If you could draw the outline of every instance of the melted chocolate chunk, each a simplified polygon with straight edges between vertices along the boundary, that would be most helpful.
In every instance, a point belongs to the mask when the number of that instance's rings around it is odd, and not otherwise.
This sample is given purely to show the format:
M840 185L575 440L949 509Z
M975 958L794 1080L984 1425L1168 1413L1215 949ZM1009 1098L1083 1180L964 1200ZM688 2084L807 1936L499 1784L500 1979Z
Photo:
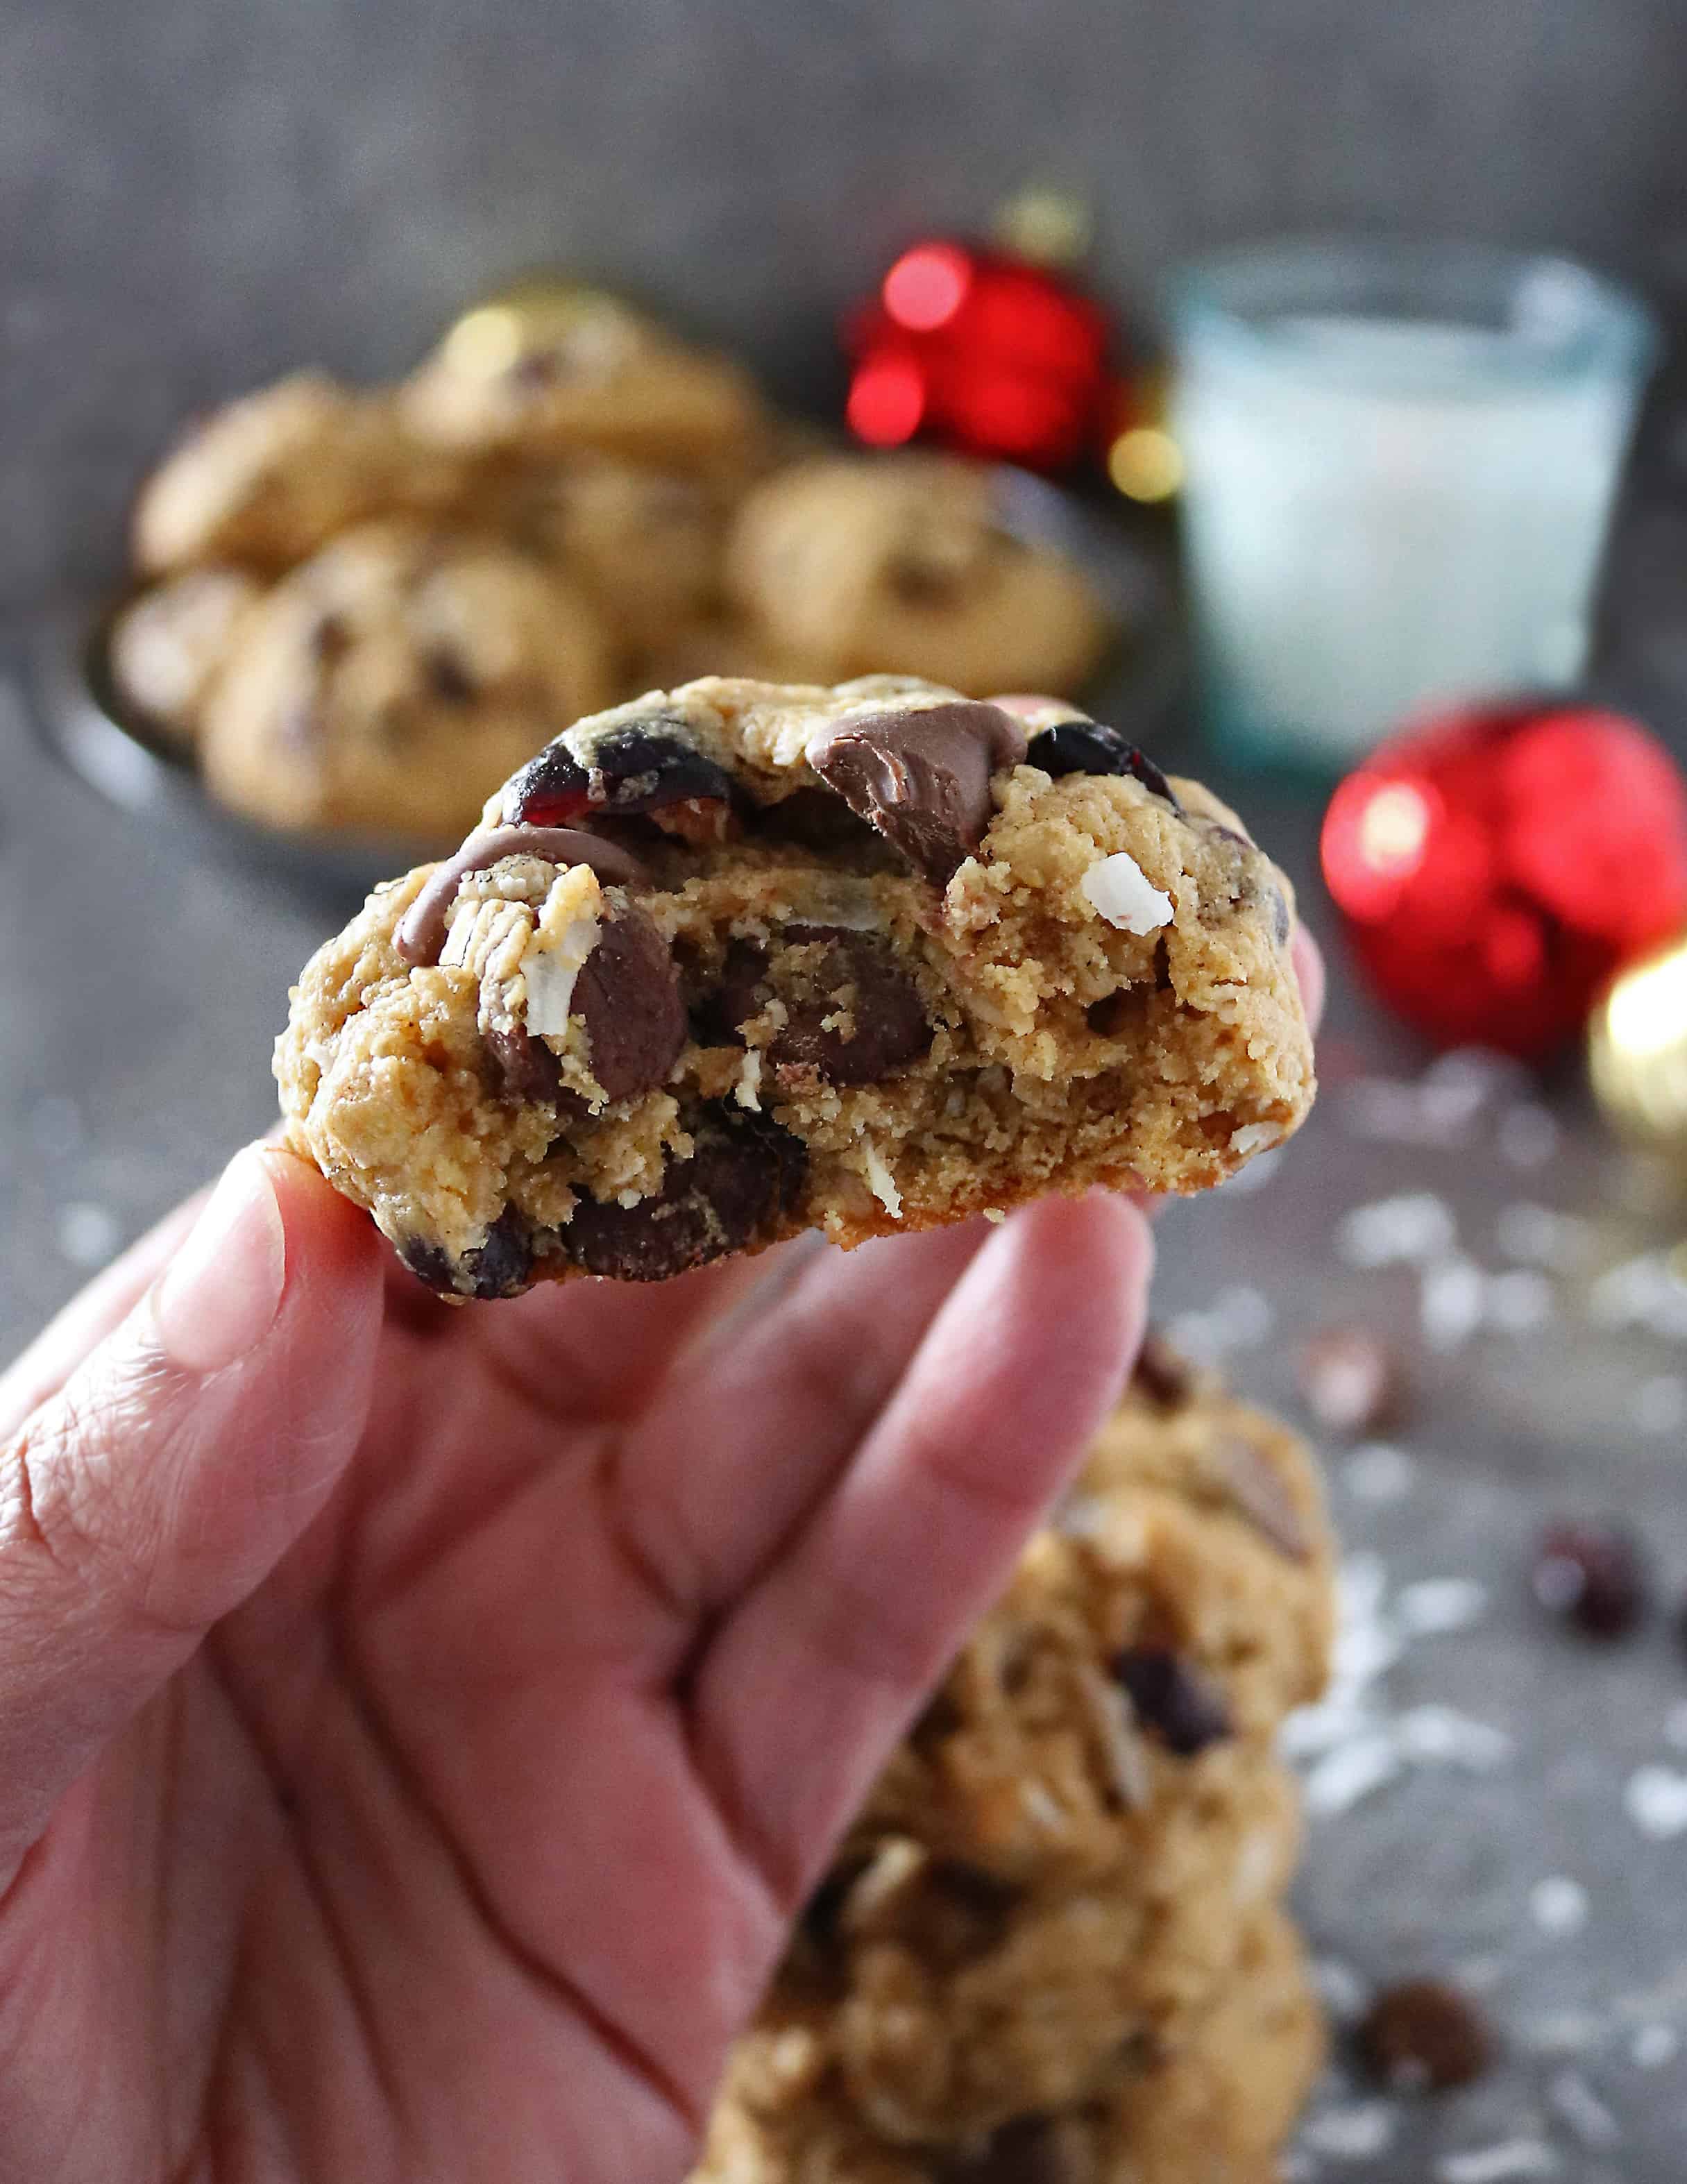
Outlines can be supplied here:
M1015 2118L996 2129L984 2147L968 2153L949 2157L934 2173L938 2184L1078 2184L1080 2172L1066 2150L1061 2132L1053 2118L1034 2114Z
M858 854L870 848L879 858L884 856L884 845L873 829L835 794L826 788L799 788L778 802L757 808L747 815L748 831L755 838L793 844L826 853L845 851Z
M593 746L589 766L582 764L561 740L547 746L508 783L504 794L504 815L509 822L565 826L582 819L636 816L689 801L730 802L735 785L727 771L687 741L681 724L658 722L615 731Z
M1488 2067L1496 2050L1493 2033L1474 2003L1457 1989L1433 1978L1403 1981L1379 1993L1357 2030L1358 2046L1368 2067L1386 2086L1397 2092L1447 2089L1471 2082Z
M405 962L415 967L437 963L447 937L451 907L464 879L473 871L488 870L502 858L526 853L560 866L587 864L607 883L626 883L648 878L647 868L628 851L593 834L565 829L513 825L476 831L454 855L438 865L404 915L393 934L395 950Z
M710 1106L688 1124L697 1144L691 1159L671 1163L661 1191L629 1207L582 1197L560 1236L565 1250L588 1273L625 1280L663 1280L744 1248L766 1236L797 1198L805 1169L807 1152L799 1139L762 1117L736 1112L721 1104Z
M787 1021L765 1050L773 1067L810 1069L828 1084L848 1086L878 1083L927 1053L933 1034L917 991L897 962L890 946L877 936L851 928L805 924L785 927L777 957L756 942L735 942L728 953L719 988L705 1006L703 1022L725 1041L740 1043L742 1028L777 997L784 1006ZM853 1022L849 1032L827 1020L847 1009Z
M1178 1757L1189 1758L1233 1734L1228 1708L1225 1696L1194 1663L1168 1647L1139 1646L1118 1654L1113 1663L1114 1674L1129 1696L1143 1729L1156 1736Z
M994 772L1015 766L1027 754L1023 728L1016 718L988 704L956 700L920 710L884 712L827 724L815 733L805 751L809 766L921 872L941 887L980 843L994 812L989 785Z
M533 1262L529 1225L515 1206L507 1206L491 1227L485 1242L454 1262L439 1245L426 1240L410 1239L400 1246L400 1256L413 1273L435 1290L484 1300L518 1294L526 1284Z
M1100 722L1068 721L1044 730L1030 740L1026 761L1055 778L1077 774L1132 777L1180 812L1183 810L1161 770L1121 733Z
M571 1011L582 1017L589 1045L589 1067L608 1099L616 1101L664 1084L688 1037L687 1017L670 948L649 917L635 905L628 904L615 916L601 921L597 939L575 980Z
M1642 1620L1651 1603L1645 1563L1637 1541L1625 1530L1572 1522L1549 1524L1539 1540L1530 1586L1539 1604L1588 1637L1609 1641L1629 1635Z
M559 1060L548 1046L517 1025L493 1029L484 1032L482 1039L501 1091L525 1103L560 1102L565 1095Z

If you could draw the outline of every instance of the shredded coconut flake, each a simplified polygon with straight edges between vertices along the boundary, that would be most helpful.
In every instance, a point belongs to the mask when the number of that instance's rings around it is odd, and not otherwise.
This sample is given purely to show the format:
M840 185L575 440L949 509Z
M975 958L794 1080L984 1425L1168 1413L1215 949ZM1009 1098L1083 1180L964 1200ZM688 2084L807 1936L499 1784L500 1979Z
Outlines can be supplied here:
M762 1056L760 1049L748 1048L745 1052L733 1089L735 1100L742 1107L754 1112L761 1112L759 1092L762 1072Z
M1310 2120L1301 2132L1302 2143L1310 2151L1340 2160L1372 2159L1389 2149L1397 2126L1397 2111L1387 2103L1378 2101L1328 2109Z
M1144 937L1171 922L1174 909L1170 895L1153 887L1135 859L1120 851L1099 861L1085 871L1080 885L1085 899L1103 919L1122 930Z
M1277 1144L1283 1134L1281 1125L1268 1122L1257 1122L1239 1127L1232 1133L1229 1142L1232 1151L1242 1156L1256 1154Z
M864 1156L866 1179L874 1195L894 1219L900 1219L903 1201L889 1170L874 1144L870 1140L864 1140Z

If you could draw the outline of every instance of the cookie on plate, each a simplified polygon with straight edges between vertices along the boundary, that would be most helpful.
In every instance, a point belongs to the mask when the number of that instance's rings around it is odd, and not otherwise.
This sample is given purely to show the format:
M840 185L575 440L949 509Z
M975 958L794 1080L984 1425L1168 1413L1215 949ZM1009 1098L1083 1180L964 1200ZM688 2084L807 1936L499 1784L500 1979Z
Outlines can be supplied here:
M151 586L123 608L112 622L105 649L108 670L123 712L160 740L185 751L197 741L202 710L215 676L233 650L238 632L264 593L262 582L245 571L222 565L184 570Z
M612 688L610 648L596 610L559 575L498 542L394 519L353 528L285 578L248 616L206 708L201 748L206 785L223 803L271 827L364 830L444 843L469 823L489 789L581 711L604 703Z
M291 1143L373 1215L419 1275L457 1296L504 1295L576 1273L652 1280L816 1226L844 1245L1097 1186L1185 1191L1215 1183L1299 1125L1313 1095L1310 1043L1291 961L1288 882L1198 784L1170 782L1122 736L1056 707L1027 716L910 678L872 678L834 688L705 680L576 723L505 785L457 855L381 889L303 972L276 1061Z
M408 427L431 444L482 455L502 449L532 457L593 451L693 474L735 475L760 465L773 432L769 415L750 376L729 359L685 344L654 320L600 291L584 288L493 302L466 314L398 391L399 410Z
M381 396L348 389L319 371L302 371L220 408L188 429L142 486L132 517L132 559L142 575L154 575L200 563L231 563L274 574L307 557L346 526L377 515L445 505L462 491L462 466L414 442L401 430L391 404Z
M738 606L769 648L808 679L826 682L882 671L914 672L977 696L1006 688L1071 694L1094 671L1110 637L1106 616L1083 570L1053 548L1027 543L1001 522L990 471L955 456L920 454L841 457L810 461L782 471L752 490L738 512L728 545L728 585Z

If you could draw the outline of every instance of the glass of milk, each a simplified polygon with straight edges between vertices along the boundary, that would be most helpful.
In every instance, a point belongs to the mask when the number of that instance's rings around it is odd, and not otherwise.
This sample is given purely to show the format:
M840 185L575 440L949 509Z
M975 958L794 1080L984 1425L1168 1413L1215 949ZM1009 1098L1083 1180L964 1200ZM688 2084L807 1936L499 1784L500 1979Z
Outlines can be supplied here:
M1170 295L1177 365L1172 424L1185 463L1183 532L1201 674L1212 724L1236 755L1338 766L1425 705L1574 682L1585 664L1595 577L1637 401L1659 346L1654 319L1636 298L1572 262L1470 245L1289 242L1236 253L1189 269Z

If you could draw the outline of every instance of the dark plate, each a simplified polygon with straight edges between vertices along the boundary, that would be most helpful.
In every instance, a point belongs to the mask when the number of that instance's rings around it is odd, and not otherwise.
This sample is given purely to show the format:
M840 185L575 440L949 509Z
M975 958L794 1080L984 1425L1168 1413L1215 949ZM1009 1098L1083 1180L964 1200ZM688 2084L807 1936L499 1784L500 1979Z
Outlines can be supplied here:
M266 827L222 807L207 794L194 767L122 706L109 673L108 640L111 626L131 594L97 610L49 621L35 647L32 681L41 730L58 757L102 795L126 811L168 826L173 836L242 866L342 896L361 897L378 882L443 854L456 844L398 835ZM1117 632L1088 694L1105 716L1137 737L1150 736L1176 691L1178 664L1167 581L1154 558L1103 515L1038 476L1004 466L998 476L998 510L1004 526L1029 542L1058 548L1078 561L1089 575Z

